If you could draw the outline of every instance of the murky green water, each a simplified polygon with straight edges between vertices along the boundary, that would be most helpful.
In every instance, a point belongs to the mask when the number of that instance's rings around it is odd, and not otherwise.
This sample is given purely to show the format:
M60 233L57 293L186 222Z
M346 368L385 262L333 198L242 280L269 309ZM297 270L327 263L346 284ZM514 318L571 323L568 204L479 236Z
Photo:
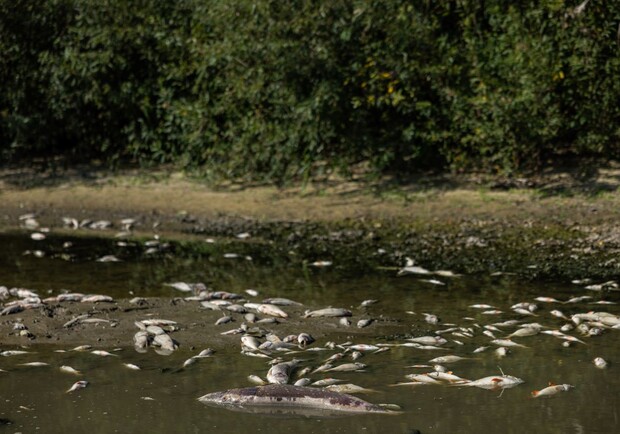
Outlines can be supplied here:
M364 373L332 373L328 375L378 391L362 397L373 403L396 403L404 409L401 415L370 415L336 418L302 418L240 413L201 405L196 399L209 392L250 385L246 378L250 374L265 376L268 367L263 359L241 356L236 345L218 349L214 357L202 360L184 370L178 369L186 359L197 352L184 347L167 358L150 351L141 355L129 346L116 353L118 357L100 357L87 353L54 351L68 348L39 344L27 349L35 353L0 358L0 400L0 418L11 420L12 425L0 426L1 432L90 433L133 432L291 432L300 433L409 432L416 429L424 433L484 432L489 433L608 433L620 431L620 330L608 330L601 336L581 337L586 343L563 347L560 340L544 334L517 340L529 348L514 348L508 356L499 360L490 349L477 355L471 352L492 340L475 327L511 319L534 321L556 329L566 322L549 314L555 308L568 315L593 310L620 314L620 305L593 305L588 303L602 299L620 302L619 292L600 294L566 282L521 282L517 276L440 278L447 286L435 286L413 276L395 277L395 271L378 270L355 276L332 269L317 270L301 267L296 261L263 259L257 251L251 260L222 258L222 253L235 245L194 256L177 255L174 248L146 256L142 247L119 248L111 241L75 238L70 249L61 248L66 236L35 242L23 234L0 237L0 285L28 287L44 295L65 289L111 295L119 299L134 296L180 296L177 292L161 284L171 281L203 281L218 289L236 292L255 287L263 296L282 296L304 302L310 309L334 306L354 308L354 322L363 317L400 322L400 336L372 332L380 326L371 325L365 338L354 337L354 343L400 343L407 336L419 336L447 328L449 323L475 328L473 339L446 334L448 351L427 351L399 346L381 354L368 354L359 361L369 365ZM442 386L389 386L406 380L404 374L426 372L406 366L427 363L431 358L447 354L472 357L449 366L456 375L471 379L500 374L498 366L507 374L522 378L526 383L502 392L474 388ZM525 318L510 311L510 305L544 295L562 300L579 295L591 295L595 299L568 305L539 303L538 316ZM544 388L549 382L574 384L573 390L547 398L531 399L531 391ZM335 351L304 352L305 364L316 366ZM505 312L500 315L485 315L468 305L485 302ZM10 330L14 316L0 317L0 350L8 349L1 340ZM87 388L72 394L64 393L74 381L84 378L91 382ZM436 313L442 320L438 326L426 324L421 312ZM125 260L118 263L98 263L94 259L111 253ZM60 365L69 365L83 372L81 377L59 372ZM597 369L591 361L599 355L611 364L606 370ZM357 308L362 300L372 298L380 301L364 311ZM19 364L33 361L46 362L51 366L26 367ZM47 252L43 258L21 253L38 249ZM140 371L127 370L122 363L133 363L142 367ZM246 246L236 247L245 255L254 251ZM329 339L328 335L312 346L321 346ZM209 346L209 336L205 336L204 348ZM337 320L325 319L336 328Z

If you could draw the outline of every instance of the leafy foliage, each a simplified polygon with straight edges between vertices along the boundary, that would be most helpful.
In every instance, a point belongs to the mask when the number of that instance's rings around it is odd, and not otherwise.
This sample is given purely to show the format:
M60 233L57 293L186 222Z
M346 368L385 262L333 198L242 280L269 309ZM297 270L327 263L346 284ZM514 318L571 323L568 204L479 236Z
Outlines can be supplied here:
M390 171L401 174L420 169L482 170L509 173L543 166L551 159L568 155L620 157L620 115L620 34L620 4L593 0L581 6L567 0L545 0L520 2L453 0L443 2L366 0L319 2L266 0L226 2L215 0L158 1L0 0L0 158L62 155L82 159L98 158L108 162L134 160L146 164L172 163L229 178L278 181L310 175L317 168L347 172L353 164L365 163L376 173Z

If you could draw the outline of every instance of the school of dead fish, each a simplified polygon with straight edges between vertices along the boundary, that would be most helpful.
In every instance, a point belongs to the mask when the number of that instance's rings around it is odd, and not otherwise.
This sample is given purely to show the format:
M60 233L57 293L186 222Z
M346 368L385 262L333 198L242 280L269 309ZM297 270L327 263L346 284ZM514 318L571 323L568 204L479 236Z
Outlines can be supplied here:
M354 315L352 309L328 307L306 310L301 302L281 297L268 298L255 302L247 300L261 296L258 291L249 288L244 295L210 289L202 283L173 282L164 284L189 295L184 300L198 303L202 309L218 311L223 314L214 325L223 326L239 322L239 326L220 333L239 340L240 351L243 356L264 358L268 363L262 375L248 374L248 381L256 385L277 384L292 384L296 386L323 387L331 391L350 394L372 393L372 390L339 379L323 376L341 372L366 372L367 365L356 360L368 354L386 353L393 347L407 347L430 352L451 350L456 353L465 341L486 340L469 354L446 354L428 359L428 363L405 367L415 371L402 376L406 381L395 382L392 386L415 386L434 385L502 390L524 384L524 379L500 371L478 379L466 379L445 366L476 357L482 352L492 351L498 359L527 348L527 341L536 336L545 335L560 340L562 346L587 345L587 339L620 329L620 316L595 308L616 303L604 300L594 301L594 296L584 295L564 300L543 296L508 306L494 306L482 303L468 307L488 319L509 313L520 319L479 321L472 317L464 317L465 324L443 324L438 316L432 313L406 311L414 318L436 328L432 335L404 338L402 342L379 343L329 342L317 344L310 334L302 331L296 335L277 336L277 324L295 315L308 321L318 318L337 318L340 327L352 327L352 322L348 318ZM55 303L111 303L115 300L106 295L69 292L42 299L33 289L0 287L0 315L9 315ZM160 354L169 355L181 345L170 335L180 328L176 321L164 319L146 319L135 323L138 330L132 338L135 351L146 352L151 347ZM454 278L457 274L445 270L431 271L417 265L407 257L407 263L396 275L403 276ZM530 393L531 398L547 397L574 389L570 384L550 383ZM34 240L44 240L48 230L40 227L33 214L20 217L23 227L33 231L30 236ZM573 282L587 290L599 292L618 291L618 283L611 281L596 284L585 279ZM74 228L109 229L113 223L105 221L79 221L65 217L64 225ZM85 313L63 324L68 328L80 323L107 322L114 326L114 321L90 317ZM203 359L213 357L214 351L209 348L189 358L181 366L187 368ZM117 354L85 345L73 349L104 357L121 357ZM12 329L25 337L32 337L26 325L16 320ZM65 393L75 393L89 386L88 380L78 380ZM2 349L0 355L5 357L29 355L30 351ZM58 369L65 374L85 376L82 372L64 364ZM606 369L610 364L600 356L591 361L597 369ZM325 353L320 363L308 362L304 354ZM34 361L16 364L25 367L49 367L47 362ZM374 318L361 318L355 322L359 329L373 324ZM132 218L121 221L123 233L130 230L134 222ZM365 311L379 300L362 300L359 306ZM100 262L114 262L120 260L111 254L96 259ZM331 261L318 261L309 264L316 267L331 267ZM568 308L572 311L585 305L586 311L572 314L561 310ZM431 284L444 285L441 280L423 279ZM139 366L123 363L128 369L139 370ZM248 239L249 233L238 234L238 239ZM157 239L149 244L153 248L161 245ZM135 298L130 302L139 304L145 299ZM546 311L541 306L558 307ZM40 256L45 254L28 252Z

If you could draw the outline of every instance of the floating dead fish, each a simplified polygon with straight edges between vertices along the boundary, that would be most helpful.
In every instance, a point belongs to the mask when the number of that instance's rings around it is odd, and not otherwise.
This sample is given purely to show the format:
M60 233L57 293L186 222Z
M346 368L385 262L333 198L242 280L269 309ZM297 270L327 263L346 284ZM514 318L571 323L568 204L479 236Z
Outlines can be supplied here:
M332 265L332 261L322 260L318 260L308 264L311 266L319 268L328 267Z
M412 274L419 275L428 275L433 273L431 271L419 266L415 266L415 261L410 258L406 258L406 264L403 268L398 271L397 276Z
M551 297L547 297L541 296L534 299L537 301L547 303L561 303L561 301Z
M333 392L349 394L366 394L375 393L376 391L372 389L364 388L351 383L344 384L334 384L326 386L325 389Z
M344 372L359 371L364 369L367 365L357 362L353 362L355 363L348 363L329 368L324 371L326 372Z
M475 304L468 306L468 307L476 309L495 309L495 307L491 305L485 304Z
M284 384L288 383L291 374L293 370L297 367L301 360L294 360L287 362L279 363L272 366L269 370L267 374L267 379L270 383L275 384Z
M30 235L31 239L38 241L46 239L46 235L42 233L38 232L35 232Z
M233 389L221 392L210 393L199 398L203 404L220 406L241 411L250 411L258 409L267 412L285 412L291 414L325 416L343 414L375 413L380 414L395 414L395 412L352 396L323 389L278 384L237 389Z
M80 380L73 384L66 392L66 393L70 393L84 388L88 386L89 382L85 380Z
M92 354L104 357L109 357L111 356L118 357L118 356L107 351L101 350L95 350L91 351Z
M446 355L448 356L443 356L439 357L429 360L430 363L454 363L462 360L466 360L467 358L459 356L453 355Z
M34 367L38 367L49 366L49 364L44 362L29 362L27 363L18 364L20 365L18 366Z
M333 378L327 378L320 380L316 381L311 384L314 387L323 387L341 383L346 380L337 379Z
M549 386L541 390L536 390L531 392L532 398L537 398L543 396L551 396L556 394L560 392L566 392L575 387L574 386L567 384L555 385L549 382Z
M359 305L362 307L367 307L374 304L378 302L378 300L374 299L367 299L369 300L365 300Z
M7 350L5 351L0 352L0 356L8 357L11 356L21 355L31 353L27 351L17 350Z
M374 320L372 319L362 319L357 322L357 328L364 328L372 324Z
M593 361L594 364L597 368L602 369L606 368L608 365L607 361L606 361L601 357L596 357Z
M356 344L354 345L349 345L348 349L356 351L365 352L372 351L376 351L380 349L380 347L375 345L365 344Z
M101 257L96 260L98 262L108 263L113 262L121 262L121 259L113 255L106 255Z
M501 346L494 351L494 354L498 357L506 357L509 353L509 352L508 348Z
M440 321L439 317L437 315L426 313L421 313L424 315L426 323L434 325L439 323Z
M81 372L77 370L70 366L64 365L59 368L62 372L75 375L81 375Z
M541 328L539 327L529 326L527 327L523 327L518 329L514 332L507 336L507 338L518 337L525 337L537 335L539 333L540 333Z
M491 341L491 343L498 346L507 347L516 347L527 348L526 346L513 341L509 339L495 339Z
M327 308L313 311L306 311L303 318L316 317L347 317L352 315L351 311L341 308Z
M128 363L123 363L123 365L129 369L134 370L140 370L142 369L138 366L134 364Z
M525 382L521 379L513 376L507 375L503 375L499 376L490 376L486 377L466 383L456 384L458 386L475 387L492 390L511 388L523 383Z
M246 378L252 383L258 385L264 385L269 384L269 383L256 375L250 375Z
M308 378L299 378L294 384L294 386L307 386L312 382L310 381L313 381Z

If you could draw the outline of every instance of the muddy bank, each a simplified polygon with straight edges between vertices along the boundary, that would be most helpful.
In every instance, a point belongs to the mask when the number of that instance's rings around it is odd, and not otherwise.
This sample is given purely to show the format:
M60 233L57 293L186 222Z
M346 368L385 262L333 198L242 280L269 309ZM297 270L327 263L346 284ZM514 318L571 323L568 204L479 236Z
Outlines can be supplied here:
M290 318L279 318L276 322L267 324L249 323L240 315L233 315L233 321L222 325L214 325L224 312L204 309L196 301L185 301L181 298L148 298L138 305L131 304L128 300L121 300L110 303L47 303L44 307L26 310L18 313L0 317L2 328L2 344L6 346L14 345L27 346L38 344L52 344L67 349L82 345L90 345L95 349L105 349L133 347L133 335L140 330L134 323L150 319L165 319L177 322L176 329L168 334L179 344L179 351L186 352L210 347L216 350L241 350L240 339L244 332L230 332L239 328L243 322L247 324L251 335L262 336L271 331L281 337L310 330L313 337L325 342L325 335L338 336L344 342L354 337L359 338L380 335L387 336L407 329L400 321L381 315L375 318L371 327L363 329L353 325L346 327L341 325L338 318L303 318L304 308L285 308ZM28 335L12 328L15 323L27 324ZM271 318L262 314L260 318ZM353 312L357 317L360 312Z
M620 274L620 226L617 211L620 207L620 168L610 167L585 177L572 173L552 173L529 179L506 180L447 176L420 178L407 185L376 182L331 180L281 189L272 187L229 184L210 186L176 173L130 171L111 174L100 170L71 169L60 172L36 172L26 169L3 170L0 177L0 231L11 231L24 225L19 216L32 212L41 225L55 231L64 230L62 217L71 217L80 222L107 220L113 225L107 230L78 229L75 233L111 237L122 230L121 219L133 218L131 237L148 237L156 234L178 243L176 248L189 252L202 249L205 238L216 237L236 242L239 234L250 234L246 242L262 245L264 256L283 257L287 261L329 260L337 267L357 274L380 267L400 267L407 256L428 269L447 269L466 274L508 272L536 278L572 279L577 278L614 279Z

